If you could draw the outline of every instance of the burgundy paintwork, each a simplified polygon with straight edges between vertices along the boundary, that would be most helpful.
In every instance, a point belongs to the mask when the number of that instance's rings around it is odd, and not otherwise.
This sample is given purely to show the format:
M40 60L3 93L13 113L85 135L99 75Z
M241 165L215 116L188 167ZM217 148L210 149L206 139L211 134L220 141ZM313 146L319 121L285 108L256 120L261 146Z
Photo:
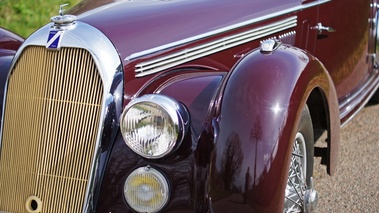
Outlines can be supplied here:
M17 50L19 47L24 41L24 39L20 36L14 33L2 28L0 28L0 50L3 55L4 50L5 51L8 50L17 51Z
M271 14L279 11L300 5L299 0L248 1L250 0L224 1L209 0L205 1L128 1L123 3L110 1L87 1L70 11L74 14L79 14L80 20L89 23L102 31L114 42L122 59L126 59L131 54L188 38L258 17ZM334 0L316 7L312 7L304 11L298 11L290 15L298 15L298 21L296 46L309 51L323 62L331 76L336 87L339 102L343 103L341 122L345 123L360 107L355 106L359 103L347 103L354 92L361 88L371 73L370 65L366 63L368 45L369 31L367 20L370 16L369 11L370 0L357 1L353 0L346 1ZM214 37L154 54L132 61L125 61L125 77L129 81L135 77L132 67L138 62L173 52L232 34L241 31L270 23L276 19L271 19L244 28L218 35ZM131 98L137 91L145 82L136 80L125 88L125 95ZM215 61L222 62L228 71L236 63L236 59L222 55L219 57L210 55L210 58L217 57ZM323 33L317 36L317 30L310 30L320 22L337 30L333 33ZM252 45L243 45L228 55L245 53L259 45L257 42ZM314 1L306 1L302 4L310 3ZM95 10L95 6L103 5ZM318 9L320 13L317 19ZM362 99L357 102L364 102ZM137 19L133 17L143 17Z
M13 57L17 50L24 40L23 38L9 31L2 28L0 28L0 118L2 115L3 98L4 92L4 88L8 73ZM1 126L1 121L0 124Z
M336 98L333 85L329 84L329 75L323 71L322 66L314 57L295 48L283 46L272 55L267 57L256 51L250 54L236 66L225 85L222 99L220 105L217 119L220 131L218 135L212 172L212 182L217 191L225 191L225 174L220 173L224 156L230 144L240 144L240 155L244 158L240 167L240 173L229 184L233 186L239 186L243 189L229 195L228 200L235 204L225 205L224 197L219 198L213 197L213 205L216 212L231 212L236 209L239 211L280 212L283 201L284 190L287 180L278 177L278 174L286 174L288 162L286 156L292 152L292 143L285 143L295 137L296 131L293 127L299 124L299 116L307 98L313 89L317 87L330 96ZM246 186L247 189L248 204L244 206L240 204ZM338 132L339 125L333 124L332 128ZM256 79L255 83L251 83L251 79ZM223 183L219 187L216 183ZM338 134L332 135L338 138ZM246 182L249 176L250 182Z
M132 98L151 93L161 93L175 98L187 107L191 115L191 130L178 150L163 159L149 160L142 158L127 148L119 132L114 133L115 126L107 126L104 134L109 134L112 140L102 145L100 173L104 172L96 190L96 212L131 212L123 197L123 184L128 175L137 167L149 165L165 173L169 180L172 191L170 201L163 211L168 212L282 212L290 153L303 107L308 104L315 128L328 131L327 165L329 174L333 174L336 168L340 125L348 121L365 103L375 90L379 79L371 62L366 60L367 53L373 53L375 42L367 22L377 11L370 11L371 0L338 0L324 1L318 6L306 6L319 1L307 0L199 0L177 1L132 1L90 0L81 3L69 12L78 15L78 21L86 22L102 31L114 44L122 60L124 85L117 85L118 94L123 86L124 107ZM134 68L137 63L163 56L273 23L291 16L297 16L297 26L290 29L195 60L146 77L136 78ZM254 23L235 28L130 60L126 59L133 54L264 16L267 18ZM271 54L263 54L257 49L261 40L280 35L290 31L297 31L294 46L284 44ZM238 173L222 173L223 159L232 159L239 156ZM313 28L318 23L335 28L336 32L319 32ZM0 46L0 55L6 51ZM236 145L230 153L231 144ZM285 10L291 13L278 14ZM0 31L0 35L8 33ZM2 75L7 72L0 70Z

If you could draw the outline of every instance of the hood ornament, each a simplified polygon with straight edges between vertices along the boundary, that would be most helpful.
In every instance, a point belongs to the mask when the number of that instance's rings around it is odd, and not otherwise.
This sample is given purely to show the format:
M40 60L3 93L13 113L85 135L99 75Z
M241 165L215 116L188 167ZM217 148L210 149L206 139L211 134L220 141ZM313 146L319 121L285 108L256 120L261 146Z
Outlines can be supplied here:
M64 7L68 5L69 4L62 4L64 5L60 5L59 14L58 16L54 16L51 18L51 22L55 23L51 26L49 33L46 45L46 48L50 50L59 50L61 45L60 45L64 32L71 29L75 26L76 16L72 15L64 15L63 12L65 11Z
M65 15L62 13L66 10L62 8L68 5L68 3L65 4L61 5L60 4L59 15L57 16L55 16L51 18L51 21L57 26L67 26L75 24L76 16L72 15Z

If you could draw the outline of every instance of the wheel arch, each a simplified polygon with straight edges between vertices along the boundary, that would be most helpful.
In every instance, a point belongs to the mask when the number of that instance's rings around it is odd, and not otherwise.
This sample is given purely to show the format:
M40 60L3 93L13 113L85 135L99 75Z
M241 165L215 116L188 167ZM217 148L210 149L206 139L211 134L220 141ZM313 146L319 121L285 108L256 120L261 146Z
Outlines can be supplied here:
M315 156L322 157L321 164L326 164L327 168L327 172L329 175L333 175L336 169L338 151L339 147L340 129L340 124L336 121L339 119L335 116L339 113L330 114L333 107L329 106L329 101L325 93L322 88L316 87L311 92L307 100L307 103L312 120L312 126L313 124L315 142L326 132L327 136L326 140L327 146L326 148L316 148L320 150L315 151Z

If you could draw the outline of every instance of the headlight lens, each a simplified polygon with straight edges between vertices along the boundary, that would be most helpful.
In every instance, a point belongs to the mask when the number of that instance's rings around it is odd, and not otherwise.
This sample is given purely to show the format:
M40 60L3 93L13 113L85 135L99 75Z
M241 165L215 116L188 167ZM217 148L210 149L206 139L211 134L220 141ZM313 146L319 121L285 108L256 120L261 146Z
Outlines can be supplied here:
M131 208L138 212L156 212L161 210L166 204L168 200L169 196L169 191L168 182L162 174L156 170L148 166L146 167L142 167L135 170L130 174L125 182L124 189L124 195L127 202Z
M134 152L146 158L160 158L170 153L180 145L188 128L189 115L184 106L173 99L166 96L155 94L151 94L143 96L132 101L127 105L121 117L121 132L126 143Z

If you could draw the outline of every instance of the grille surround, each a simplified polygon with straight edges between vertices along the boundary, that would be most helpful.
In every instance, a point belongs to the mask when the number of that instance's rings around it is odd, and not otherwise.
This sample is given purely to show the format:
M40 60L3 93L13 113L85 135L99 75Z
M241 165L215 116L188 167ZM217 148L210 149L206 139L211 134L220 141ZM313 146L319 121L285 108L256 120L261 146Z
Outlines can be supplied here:
M120 97L122 87L118 86L116 91L111 91L111 85L116 83L116 85L123 85L123 81L119 79L123 72L119 56L114 46L105 35L95 28L78 20L72 28L66 29L61 41L61 50L65 48L83 49L87 51L92 58L95 65L103 87L101 98L99 122L96 128L96 138L93 153L93 158L89 166L88 174L89 176L85 189L80 192L84 195L84 201L81 206L82 212L89 212L93 210L94 204L92 199L99 188L96 180L101 179L99 170L104 168L98 168L100 152L99 146L104 143L109 143L108 138L104 138L102 134L105 129L113 127L104 123L108 120L117 120L119 115L113 111L105 110L111 106L118 108L122 108L122 100L116 99L115 96ZM53 23L50 23L33 34L26 40L15 55L11 70L13 70L24 51L31 46L36 46L45 48L50 29L54 29ZM10 84L9 80L12 73L11 71L8 75L7 83L4 95L2 126L5 124L5 110L7 106L7 101L8 87ZM3 137L6 132L0 129L0 158L4 153L3 146L6 142ZM25 204L28 198L25 194L22 205L25 209L19 212L26 212ZM50 58L42 63L54 63L54 60ZM0 198L0 211L9 211L2 207L2 202ZM41 212L50 212L43 208ZM21 127L11 127L17 129ZM57 212L55 208L54 212Z

